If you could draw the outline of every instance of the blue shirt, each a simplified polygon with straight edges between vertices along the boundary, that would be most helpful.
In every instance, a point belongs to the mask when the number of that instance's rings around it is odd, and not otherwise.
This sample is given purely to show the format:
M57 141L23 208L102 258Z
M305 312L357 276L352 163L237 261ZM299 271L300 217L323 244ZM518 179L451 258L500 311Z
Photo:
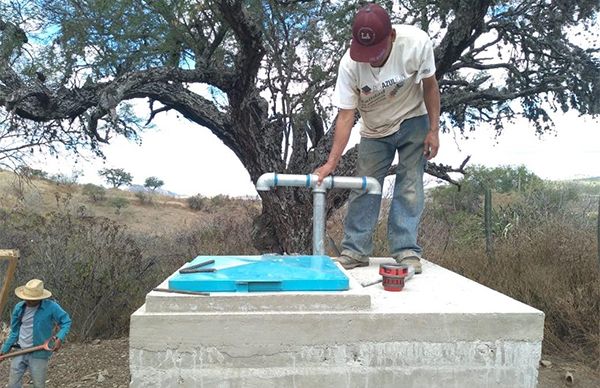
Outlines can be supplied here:
M33 331L33 346L37 346L42 344L47 340L52 337L52 331L55 324L59 325L60 329L56 336L63 342L69 331L71 326L71 317L61 307L58 303L52 300L46 299L41 301L34 316ZM22 317L25 310L26 303L22 300L14 308L11 318L11 331L7 339L1 349L2 353L7 353L10 349L18 340ZM47 351L37 351L31 355L35 358L50 358L51 352Z

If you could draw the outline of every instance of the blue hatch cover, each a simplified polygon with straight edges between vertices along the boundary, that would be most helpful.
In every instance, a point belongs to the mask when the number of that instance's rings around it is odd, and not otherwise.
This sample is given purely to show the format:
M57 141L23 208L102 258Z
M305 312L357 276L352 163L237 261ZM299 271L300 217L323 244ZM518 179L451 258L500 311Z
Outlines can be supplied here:
M169 279L169 288L174 290L187 291L228 292L263 292L286 291L336 291L349 290L349 281L347 277L328 256L292 256L264 255L262 256L199 256L185 266L183 272L188 268L189 273L183 273L179 272ZM200 269L204 272L192 272Z

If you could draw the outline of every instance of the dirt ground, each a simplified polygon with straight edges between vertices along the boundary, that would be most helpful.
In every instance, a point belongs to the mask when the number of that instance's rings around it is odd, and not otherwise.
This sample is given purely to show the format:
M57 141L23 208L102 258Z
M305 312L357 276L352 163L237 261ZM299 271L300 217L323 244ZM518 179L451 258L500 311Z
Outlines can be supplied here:
M127 338L112 340L97 340L90 343L67 343L50 359L46 388L102 387L129 387L128 340ZM9 361L0 362L0 377L1 387L5 387L8 380ZM24 388L33 386L24 384Z
M129 382L128 351L128 338L123 339L95 341L91 343L68 343L52 357L49 366L47 388L102 387L127 387ZM563 387L594 388L600 387L600 373L592 371L584 366L563 361L555 357L544 356L543 359L552 362L549 367L540 366L539 383L537 388L559 388ZM9 362L1 362L0 367L0 382L4 383L0 386L5 387L8 377L8 370ZM573 375L573 383L568 383L565 376L568 371ZM24 385L25 388L31 385Z

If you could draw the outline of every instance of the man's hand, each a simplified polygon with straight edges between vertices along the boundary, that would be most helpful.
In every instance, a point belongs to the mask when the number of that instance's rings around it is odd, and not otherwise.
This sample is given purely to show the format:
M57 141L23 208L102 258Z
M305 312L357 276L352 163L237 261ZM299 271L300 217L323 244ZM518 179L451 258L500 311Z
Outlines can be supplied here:
M335 167L335 165L330 164L332 163L327 162L315 170L313 173L314 174L318 175L318 184L321 184L324 178L328 176L334 171Z
M54 340L55 341L54 344L53 352L57 352L61 347L62 346L62 342L59 338L55 337Z
M439 135L438 130L434 129L430 129L427 134L424 143L424 155L428 161L436 156L438 152L439 148Z
M434 74L433 76L423 79L423 90L424 94L423 96L429 118L430 128L424 142L424 155L428 161L437 155L439 148L439 137L440 105L440 98L439 87Z

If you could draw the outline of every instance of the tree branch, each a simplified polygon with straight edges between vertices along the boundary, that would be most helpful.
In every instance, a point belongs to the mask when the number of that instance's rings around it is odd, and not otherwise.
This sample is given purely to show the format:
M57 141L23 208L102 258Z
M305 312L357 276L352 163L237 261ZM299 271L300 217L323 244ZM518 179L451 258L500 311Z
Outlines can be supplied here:
M456 173L465 174L464 168L470 159L471 156L467 156L458 168L454 168L448 165L434 163L428 162L426 166L425 172L437 178L455 185L460 188L460 184L454 180L450 177L449 173Z
M150 100L149 107L150 112L150 116L144 126L148 126L152 121L156 115L162 112L166 112L172 109L172 108L165 106L162 107L155 110L153 106L155 100Z
M241 49L239 53L236 57L237 68L236 70L237 78L235 83L237 88L243 93L254 86L262 58L266 51L262 42L262 34L258 26L251 22L243 6L243 1L239 0L221 0L218 5L223 17L231 28L239 44Z
M544 92L559 91L564 89L560 86L554 86L550 83L548 84L542 84L529 88L516 91L511 90L505 91L495 88L489 88L485 90L474 91L470 93L462 94L458 92L450 94L446 92L442 100L442 110L446 111L447 110L457 106L477 106L476 101L499 102L516 99L515 98L532 96Z
M458 6L455 10L455 17L450 24L446 33L439 45L435 50L436 64L436 78L441 79L444 75L450 71L451 67L460 57L465 49L471 45L482 32L484 25L483 21L491 2L490 0L467 0L458 2Z

